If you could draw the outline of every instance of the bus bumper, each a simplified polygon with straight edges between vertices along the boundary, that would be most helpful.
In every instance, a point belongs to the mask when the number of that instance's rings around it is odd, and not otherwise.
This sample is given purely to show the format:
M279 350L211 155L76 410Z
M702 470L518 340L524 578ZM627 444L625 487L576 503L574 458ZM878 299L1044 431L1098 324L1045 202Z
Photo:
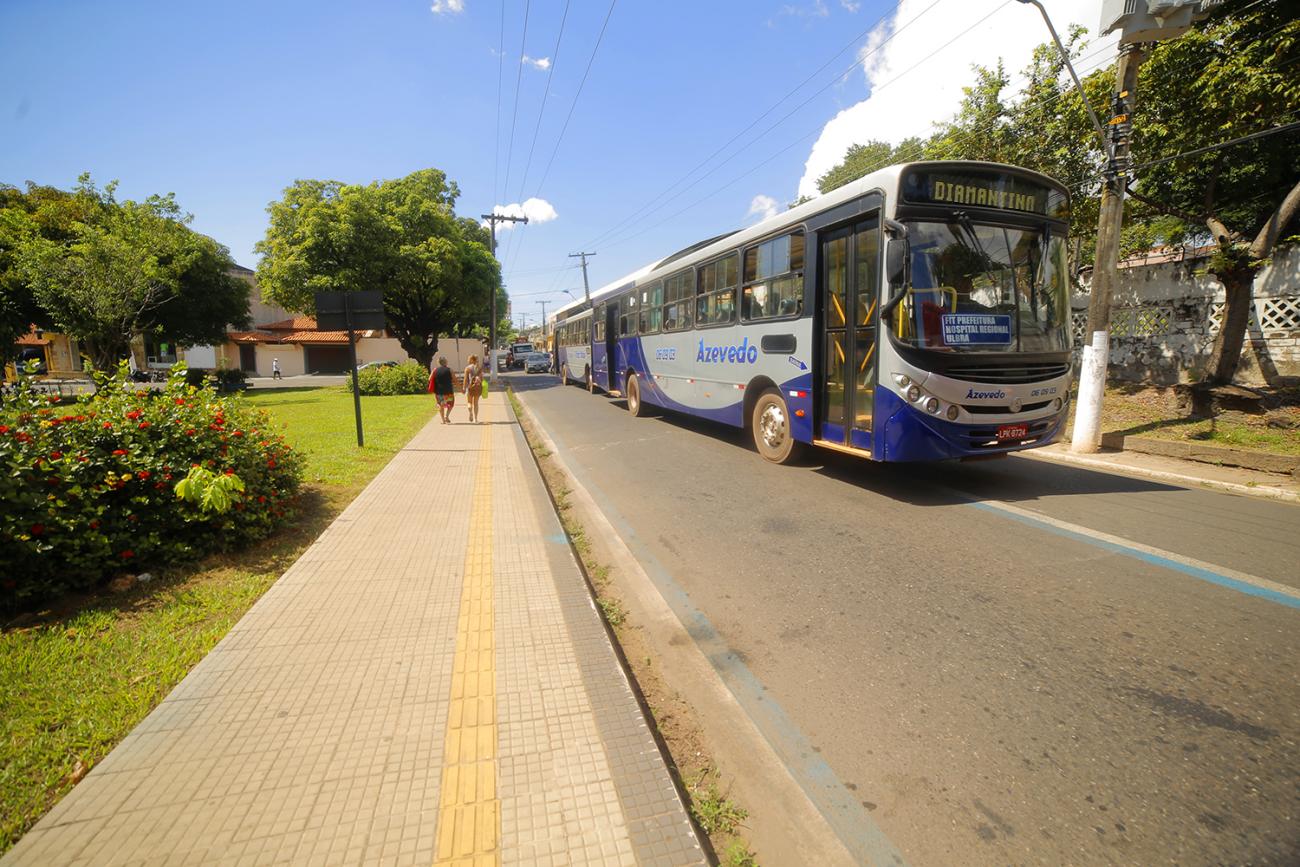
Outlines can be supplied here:
M930 461L996 455L1044 446L1059 440L1071 406L1067 402L1058 413L1023 422L1030 429L1026 440L998 442L995 438L997 424L976 425L955 423L928 415L904 401L891 391L881 389L877 392L876 418L884 421L875 428L875 453L883 461Z

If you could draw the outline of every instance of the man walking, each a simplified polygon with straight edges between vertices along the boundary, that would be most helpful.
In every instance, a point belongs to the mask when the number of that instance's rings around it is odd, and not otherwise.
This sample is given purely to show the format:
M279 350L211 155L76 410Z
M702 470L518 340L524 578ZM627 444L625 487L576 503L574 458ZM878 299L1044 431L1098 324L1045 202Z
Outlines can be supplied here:
M278 357L274 357L272 363L272 374L273 380L280 380L282 377Z

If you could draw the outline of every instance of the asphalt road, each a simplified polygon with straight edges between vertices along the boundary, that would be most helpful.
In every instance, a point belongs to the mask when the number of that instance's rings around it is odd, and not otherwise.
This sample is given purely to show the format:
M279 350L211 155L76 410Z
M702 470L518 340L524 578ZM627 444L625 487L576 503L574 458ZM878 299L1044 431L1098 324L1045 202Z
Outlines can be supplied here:
M513 382L642 563L665 574L686 593L761 693L737 698L765 720L765 735L798 753L803 744L834 774L821 802L847 832L874 824L912 865L1045 863L1210 864L1297 864L1300 854L1300 609L1212 582L1219 567L1294 588L1300 585L1300 507L1174 486L1019 457L984 463L886 466L817 451L802 465L780 468L761 461L741 432L675 415L633 419L620 402L559 385L554 377L512 375ZM1089 536L1092 530L1163 550L1174 558L1145 557ZM1178 568L1178 555L1211 565Z

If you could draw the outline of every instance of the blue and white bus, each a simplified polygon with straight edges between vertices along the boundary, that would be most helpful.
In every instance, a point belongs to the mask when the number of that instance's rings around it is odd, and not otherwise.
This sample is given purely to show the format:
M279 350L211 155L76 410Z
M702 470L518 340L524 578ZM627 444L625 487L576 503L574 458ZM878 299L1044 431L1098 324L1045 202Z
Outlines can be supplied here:
M799 444L811 444L888 462L982 457L1041 446L1059 439L1067 416L1071 381L1069 287L1066 248L1068 193L1048 176L1010 166L971 162L921 162L888 167L751 227L694 245L599 290L557 313L557 327L568 330L559 363L566 378L626 399L629 412L640 417L650 405L751 429L758 452L770 462L791 460Z

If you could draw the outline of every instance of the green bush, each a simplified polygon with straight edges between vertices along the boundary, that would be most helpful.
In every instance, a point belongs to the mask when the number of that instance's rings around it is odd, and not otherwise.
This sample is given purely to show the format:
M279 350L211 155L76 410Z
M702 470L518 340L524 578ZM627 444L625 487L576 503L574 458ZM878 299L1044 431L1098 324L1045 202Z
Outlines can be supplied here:
M366 396L412 394L418 394L426 392L429 374L418 362L411 361L396 366L367 368L358 372L358 386L361 394Z
M118 572L171 563L262 538L289 519L304 460L273 429L270 417L234 396L220 396L209 387L187 386L184 365L178 365L163 391L136 391L128 381L125 366L113 377L99 376L99 391L63 405L22 383L0 402L0 609L13 610L70 590L85 589ZM218 486L226 498L178 496L177 486L197 470L235 478Z

